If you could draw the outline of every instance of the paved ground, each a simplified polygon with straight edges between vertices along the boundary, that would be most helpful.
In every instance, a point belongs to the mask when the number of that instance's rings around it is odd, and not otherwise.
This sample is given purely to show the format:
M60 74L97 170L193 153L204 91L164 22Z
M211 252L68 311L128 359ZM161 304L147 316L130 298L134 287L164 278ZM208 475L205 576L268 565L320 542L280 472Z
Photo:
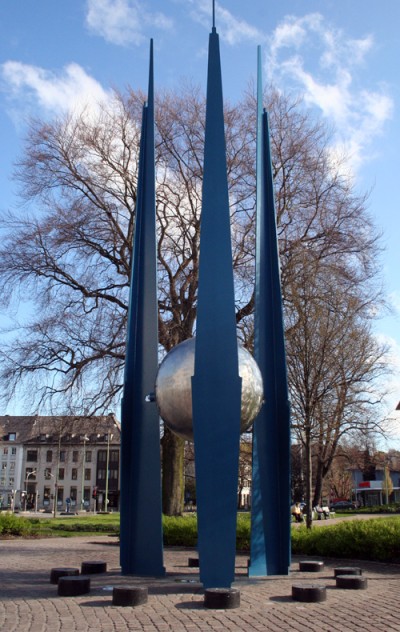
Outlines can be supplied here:
M165 549L166 578L161 580L121 577L119 566L119 550L111 537L99 536L68 539L61 538L37 540L4 540L0 542L0 632L119 632L130 630L165 632L198 631L269 631L273 632L310 631L400 631L400 566L342 560L325 560L325 569L319 574L299 572L299 558L294 558L290 577L273 577L257 580L246 578L247 556L237 556L235 587L240 588L241 606L233 610L210 610L204 608L202 588L198 581L198 569L188 568L188 558L195 556L193 551L181 549ZM80 567L81 561L102 560L107 562L107 574L92 576L90 594L79 597L57 597L57 587L49 583L50 569L59 566ZM112 586L133 585L148 585L149 598L147 603L137 608L112 606ZM340 565L361 566L368 581L368 590L346 590L336 589L333 568ZM317 604L299 603L291 599L292 584L302 584L317 583L327 586L327 601Z

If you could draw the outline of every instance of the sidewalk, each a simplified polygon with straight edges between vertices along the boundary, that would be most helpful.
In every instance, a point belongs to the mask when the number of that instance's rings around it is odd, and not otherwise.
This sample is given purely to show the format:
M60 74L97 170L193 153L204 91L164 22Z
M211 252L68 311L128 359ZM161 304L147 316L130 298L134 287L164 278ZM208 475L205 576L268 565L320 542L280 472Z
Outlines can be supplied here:
M204 608L202 587L198 580L198 569L188 567L188 558L195 555L193 550L166 548L165 553L166 578L160 579L121 577L119 566L119 549L113 538L102 536L34 540L0 540L1 559L0 564L1 595L0 608L0 630L6 632L117 632L128 630L166 632L222 630L287 632L298 631L365 631L370 632L400 630L400 566L345 560L325 560L325 569L320 573L306 573L297 571L299 558L293 558L290 576L247 579L247 556L237 556L235 587L239 588L241 595L241 606L233 610L209 610ZM107 574L91 576L91 593L80 597L57 597L57 587L49 583L50 570L54 567L70 566L80 568L81 561L102 560L107 562ZM150 589L148 603L135 608L112 606L112 586L145 585ZM368 580L368 590L346 590L336 589L333 568L343 566L360 566ZM327 601L317 604L294 602L291 597L291 586L298 583L327 585Z

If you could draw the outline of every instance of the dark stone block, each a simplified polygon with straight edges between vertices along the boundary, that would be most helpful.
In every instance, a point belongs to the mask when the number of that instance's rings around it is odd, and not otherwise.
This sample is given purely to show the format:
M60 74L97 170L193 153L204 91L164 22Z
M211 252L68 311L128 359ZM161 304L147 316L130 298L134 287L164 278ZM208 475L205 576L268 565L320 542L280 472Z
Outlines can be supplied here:
M60 577L69 576L75 576L79 575L79 569L77 568L63 567L57 567L59 568L55 568L51 569L50 578L50 582L53 584L58 584L58 581Z
M204 607L212 609L233 609L240 606L240 592L238 589L218 588L213 588L205 590Z
M58 583L58 596L77 596L89 593L90 591L90 577L79 575L81 576L68 576L59 578Z
M147 587L113 587L113 597L112 604L116 606L130 606L132 607L147 603L148 597L148 591Z
M336 578L336 587L344 589L353 589L358 590L367 588L367 580L365 577L352 575L338 575Z
M357 576L362 575L362 569L358 567L336 567L334 570L334 577L336 577L342 575L355 575Z
M321 585L309 584L304 584L300 585L292 585L292 597L294 600L302 602L315 603L326 601L326 586Z
M107 563L103 561L88 561L86 562L82 562L81 567L81 574L92 574L105 573L107 570Z
M299 570L303 572L319 572L323 570L324 568L324 562L320 561L314 561L308 560L306 561L300 561L299 566Z
M188 566L194 568L198 568L199 566L199 560L200 559L191 557L192 558L188 558Z

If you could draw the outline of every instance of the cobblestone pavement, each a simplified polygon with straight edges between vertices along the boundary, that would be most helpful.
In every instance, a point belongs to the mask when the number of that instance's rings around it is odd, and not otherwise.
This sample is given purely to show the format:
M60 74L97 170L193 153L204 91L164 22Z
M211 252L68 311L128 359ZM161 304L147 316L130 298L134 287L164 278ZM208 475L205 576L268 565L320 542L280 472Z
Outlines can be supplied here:
M344 560L325 560L324 570L319 573L299 572L299 558L293 559L289 577L247 578L247 556L237 556L235 587L240 589L241 607L230 610L212 610L204 608L202 587L198 580L198 569L188 567L188 558L195 555L190 549L165 549L166 578L158 579L124 577L120 575L119 560L119 549L112 537L94 537L60 538L37 540L4 540L0 542L0 592L0 632L115 632L129 630L166 632L197 631L303 631L400 631L400 566ZM80 568L81 561L103 560L107 562L107 574L91 575L91 593L78 597L58 597L56 586L49 583L50 568L68 566ZM149 598L146 604L135 608L112 606L112 586L148 586ZM361 567L369 585L366 590L337 589L333 569L339 565ZM292 584L311 584L327 586L327 601L320 603L300 603L291 599Z

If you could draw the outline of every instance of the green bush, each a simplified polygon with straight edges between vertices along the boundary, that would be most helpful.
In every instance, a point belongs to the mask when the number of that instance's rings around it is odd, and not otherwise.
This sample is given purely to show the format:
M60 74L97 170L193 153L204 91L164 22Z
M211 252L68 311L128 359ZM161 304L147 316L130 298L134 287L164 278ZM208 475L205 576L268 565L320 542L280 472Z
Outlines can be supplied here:
M370 507L362 507L357 510L357 513L365 513L369 514L382 513L394 514L395 513L400 513L400 506L397 502L396 504L383 505L379 505Z
M317 555L321 556L371 560L378 561L400 561L400 518L394 517L385 519L357 520L344 521L336 525L308 530L303 526L292 530L292 550L293 554Z
M196 546L197 542L197 515L195 513L187 515L174 517L170 516L163 516L163 540L165 545L174 546Z
M163 537L164 545L169 546L187 546L191 547L197 545L197 515L194 513L173 517L163 516ZM242 513L237 515L237 525L236 546L237 550L250 550L250 515L247 513Z
M48 521L45 526L55 532L59 531L66 532L92 533L115 534L119 534L119 525L113 525L109 523L105 523L95 519L91 520L85 519L80 521L78 520L55 520L47 519Z
M250 513L240 513L237 517L237 523L236 546L237 550L244 551L250 551L250 534L251 526Z
M29 535L32 531L32 527L29 521L22 517L16 515L10 512L2 512L0 515L0 535L7 536L24 536Z
M384 518L365 520L345 520L335 525L326 525L308 530L304 525L292 527L292 550L293 554L356 559L365 559L379 561L395 561L400 563L400 516L389 516ZM55 535L81 535L85 533L119 534L119 514L101 515L92 515L63 518L36 518L28 519L9 513L0 513L0 536ZM177 517L163 516L163 539L166 546L193 547L197 545L197 517L196 512ZM250 551L250 514L244 512L237 515L237 551Z

